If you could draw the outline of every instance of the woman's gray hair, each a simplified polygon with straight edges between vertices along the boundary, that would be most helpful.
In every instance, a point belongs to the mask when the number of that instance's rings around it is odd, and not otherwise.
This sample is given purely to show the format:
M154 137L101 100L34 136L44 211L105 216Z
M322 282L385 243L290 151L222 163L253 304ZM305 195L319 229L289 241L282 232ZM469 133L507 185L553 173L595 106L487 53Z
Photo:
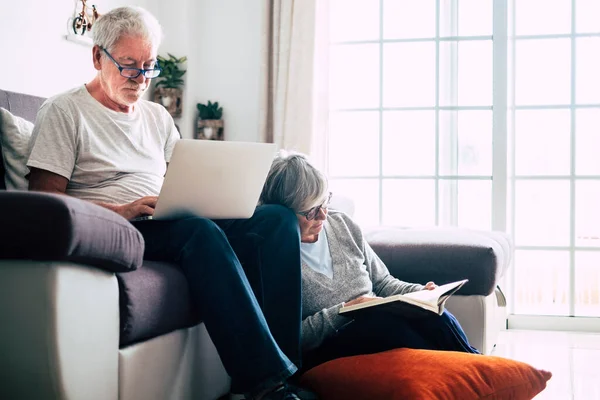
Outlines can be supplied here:
M93 43L111 52L114 46L121 37L126 36L140 36L152 44L153 47L157 49L161 42L163 34L161 25L155 17L148 11L140 7L118 7L102 15L93 26Z
M273 162L261 194L259 204L279 204L287 207L297 212L306 211L324 201L328 187L327 179L324 174L312 165L306 156L300 153L292 152L288 152L283 150L278 153Z

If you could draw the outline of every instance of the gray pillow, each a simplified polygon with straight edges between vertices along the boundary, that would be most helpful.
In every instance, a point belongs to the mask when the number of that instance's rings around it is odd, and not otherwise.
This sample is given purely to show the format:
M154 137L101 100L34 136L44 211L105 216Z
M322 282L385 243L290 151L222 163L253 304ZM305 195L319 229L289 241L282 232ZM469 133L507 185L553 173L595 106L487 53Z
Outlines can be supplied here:
M30 172L26 165L29 142L32 135L34 124L20 117L14 115L4 108L0 108L0 142L2 150L2 155L5 171L4 177L6 188L10 190L28 190L28 180L24 177Z

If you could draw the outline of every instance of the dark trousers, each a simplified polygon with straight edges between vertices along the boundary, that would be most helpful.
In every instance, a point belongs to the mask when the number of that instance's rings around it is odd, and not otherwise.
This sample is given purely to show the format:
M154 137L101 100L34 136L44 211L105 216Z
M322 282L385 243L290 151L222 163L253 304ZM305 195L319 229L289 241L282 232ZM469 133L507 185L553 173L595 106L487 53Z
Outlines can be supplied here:
M434 314L430 316L419 318L405 318L389 313L376 313L356 319L338 331L336 335L325 340L320 347L305 354L302 372L315 366L333 359L348 356L376 353L397 348L405 348L456 351L479 354L479 351L471 346L461 326L454 316L446 311L440 316Z
M293 363L300 361L301 304L300 249L299 229L295 213L282 206L269 205L258 207L252 218L245 220L226 220L212 221L198 216L166 221L141 221L134 223L145 239L145 259L178 263L188 280L192 299L218 351L225 368L232 379L232 389L241 392L255 392L286 379L297 369Z

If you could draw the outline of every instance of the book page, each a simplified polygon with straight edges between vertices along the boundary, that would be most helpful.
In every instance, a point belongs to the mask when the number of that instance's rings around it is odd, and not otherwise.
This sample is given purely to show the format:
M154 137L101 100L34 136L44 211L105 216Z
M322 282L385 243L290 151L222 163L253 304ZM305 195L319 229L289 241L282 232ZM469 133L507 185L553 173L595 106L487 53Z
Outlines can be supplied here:
M388 310L405 315L412 314L421 314L414 310L416 306L438 314L444 309L438 306L440 298L444 300L461 287L468 280L463 280L439 286L433 290L424 290L401 295L400 294L378 299L349 306L342 307L339 312L341 314L361 312L370 308L375 309ZM412 307L413 311L409 311Z
M462 280L460 281L454 282L439 286L432 290L423 290L415 292L408 293L403 296L417 300L421 302L426 303L433 305L438 305L438 298L455 288L463 285L467 280Z

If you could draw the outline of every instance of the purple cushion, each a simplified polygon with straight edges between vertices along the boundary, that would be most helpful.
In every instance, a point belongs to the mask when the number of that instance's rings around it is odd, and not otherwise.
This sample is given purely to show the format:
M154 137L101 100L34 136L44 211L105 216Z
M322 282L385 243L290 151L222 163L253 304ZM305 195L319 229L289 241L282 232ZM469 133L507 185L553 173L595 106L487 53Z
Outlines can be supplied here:
M128 221L116 213L92 203L67 196L23 191L1 191L0 199L0 259L20 259L54 261L69 261L87 264L114 272L124 272L134 270L142 264L144 245L143 237Z
M36 116L38 111L45 99L41 97L20 93L5 91L0 89L0 107L5 108L13 114L21 117L31 122L35 122Z
M180 268L174 265L160 262L144 261L143 266L135 271L116 275L119 283L121 328L120 337L120 345L125 346L165 334L174 330L192 326L199 323L200 319L192 306L188 283Z

